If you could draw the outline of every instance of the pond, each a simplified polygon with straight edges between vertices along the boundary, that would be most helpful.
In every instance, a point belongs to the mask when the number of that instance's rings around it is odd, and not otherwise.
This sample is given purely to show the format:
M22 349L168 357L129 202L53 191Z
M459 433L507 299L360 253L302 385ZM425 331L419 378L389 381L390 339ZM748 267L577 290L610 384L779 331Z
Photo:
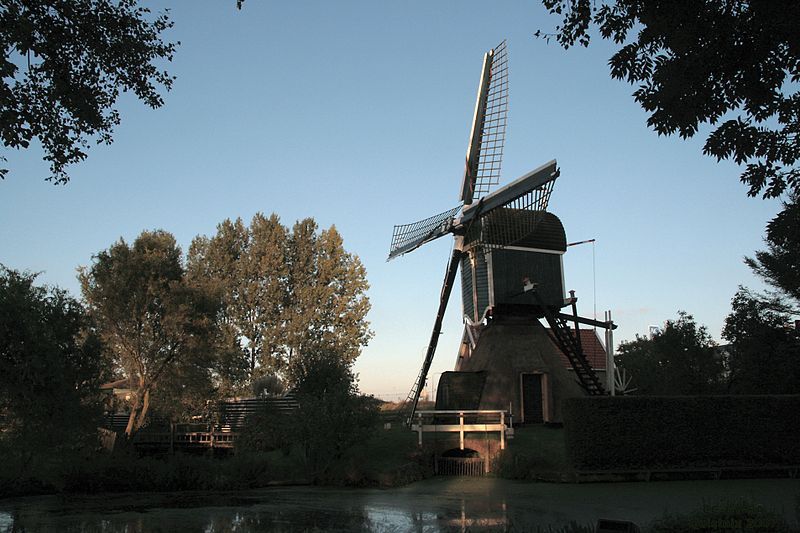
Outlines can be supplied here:
M518 482L491 478L435 478L396 489L351 489L308 487L284 487L238 492L212 493L207 492L143 493L30 497L0 501L0 531L119 532L154 532L195 531L208 533L266 531L481 531L485 530L544 531L574 523L591 526L600 518L623 519L643 525L667 512L685 512L726 499L747 498L783 514L790 523L797 524L800 501L800 480L746 480L592 484L574 485Z

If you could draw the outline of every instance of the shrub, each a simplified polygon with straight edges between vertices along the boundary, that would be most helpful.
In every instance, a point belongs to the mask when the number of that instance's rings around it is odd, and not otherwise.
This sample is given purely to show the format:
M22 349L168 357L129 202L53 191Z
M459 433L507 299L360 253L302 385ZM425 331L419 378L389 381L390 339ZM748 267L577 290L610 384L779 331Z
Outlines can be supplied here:
M288 450L291 441L289 429L291 422L290 415L281 412L271 404L265 404L263 408L248 417L236 440L237 453L244 452L265 452L280 449Z
M767 464L800 464L800 425L795 415L800 409L800 396L789 396L636 397L573 398L565 400L563 406L567 451L576 468L597 469L650 467L725 466L757 466Z
M649 529L655 533L676 533L706 531L730 531L760 533L780 533L793 531L782 517L758 504L745 500L732 500L713 505L705 505L693 512L681 515L667 515L651 524Z

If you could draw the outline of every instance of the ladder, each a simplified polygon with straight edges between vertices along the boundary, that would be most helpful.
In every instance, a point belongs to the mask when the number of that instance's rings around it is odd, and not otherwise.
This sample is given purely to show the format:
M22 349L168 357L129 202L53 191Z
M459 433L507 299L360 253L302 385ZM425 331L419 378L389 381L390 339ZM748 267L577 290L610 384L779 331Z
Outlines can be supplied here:
M551 338L568 359L576 374L579 383L589 395L602 395L607 394L599 378L585 356L580 342L579 333L573 333L566 320L560 316L555 316L548 307L540 302L539 306L550 328Z

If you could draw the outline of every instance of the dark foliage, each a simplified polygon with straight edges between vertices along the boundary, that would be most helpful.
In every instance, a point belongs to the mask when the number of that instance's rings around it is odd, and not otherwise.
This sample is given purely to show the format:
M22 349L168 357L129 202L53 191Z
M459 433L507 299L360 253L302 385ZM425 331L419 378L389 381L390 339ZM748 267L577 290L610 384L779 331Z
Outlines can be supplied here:
M143 491L232 490L262 487L277 479L287 479L287 465L278 463L273 457L263 454L251 454L246 457L235 457L219 459L179 454L165 458L139 457L132 454L120 454L111 456L96 456L87 461L76 462L68 469L60 473L52 473L58 489L68 492L86 493Z
M783 517L759 504L746 500L726 500L716 504L704 503L698 510L685 514L668 514L650 524L650 530L654 533L695 533L699 531L737 531L751 533L788 533L795 530L789 526Z
M800 426L796 414L800 408L800 396L637 397L570 398L564 401L563 406L567 450L574 465L582 469L615 469L660 467L761 466L767 464L795 465L800 463Z
M61 184L68 181L67 166L85 159L90 140L109 144L112 140L113 127L120 123L119 112L114 108L120 91L132 93L151 108L158 108L164 103L158 88L171 89L173 78L158 66L159 62L172 59L177 43L162 42L162 34L173 25L166 13L151 18L149 10L138 6L136 0L7 0L0 3L0 40L4 54L0 62L0 135L6 148L28 148L34 140L40 141L52 173L47 179ZM0 169L0 176L4 176L8 169Z
M99 390L104 363L101 346L93 332L80 304L60 289L34 285L36 275L6 269L0 265L0 458L0 496L16 492L35 493L48 490L42 472L60 468L84 454L93 452L98 443L96 427L102 412L102 400Z
M342 457L347 450L358 443L367 441L378 420L378 401L373 398L360 395L357 390L356 379L348 362L337 351L321 347L314 347L303 353L295 355L289 364L300 408L291 420L290 433L292 440L302 447L310 475L316 481L325 481L333 464Z
M289 429L292 423L291 415L284 413L277 409L271 404L266 404L260 411L248 416L247 421L236 440L236 454L258 452L267 452L282 449L288 454L292 443L292 439Z
M730 342L727 359L729 371L728 381L730 392L748 394L800 394L800 334L793 326L788 315L772 308L769 303L751 295L746 289L740 288L732 300L732 311L726 319L723 331L723 337Z
M748 185L750 196L777 197L785 191L800 190L800 168L797 164L800 153L800 93L796 85L800 78L800 3L753 0L726 1L706 0L676 4L654 0L615 0L608 2L589 0L542 0L549 11L563 18L553 37L565 48L578 44L588 47L592 27L597 27L602 38L614 41L620 48L609 60L612 77L638 85L633 98L649 113L648 124L659 134L692 137L704 123L714 126L705 143L704 153L720 159L731 159L746 166L740 180Z
M632 386L638 395L668 395L711 394L723 392L724 370L723 361L704 326L698 326L691 315L681 312L676 320L667 321L662 332L649 339L637 336L636 340L620 344L616 359L618 367L627 371L632 380Z
M756 252L755 258L748 258L744 261L760 277L775 290L772 294L760 297L761 301L773 309L800 314L800 194L795 193L788 202L784 202L782 211L768 224L765 240L768 249Z
M70 445L95 436L96 423L101 413L100 381L104 364L100 343L92 330L81 305L61 289L34 285L36 275L6 269L0 265L0 413L5 421L0 428L0 440L7 438L18 439L26 450L50 448L54 450L61 445Z

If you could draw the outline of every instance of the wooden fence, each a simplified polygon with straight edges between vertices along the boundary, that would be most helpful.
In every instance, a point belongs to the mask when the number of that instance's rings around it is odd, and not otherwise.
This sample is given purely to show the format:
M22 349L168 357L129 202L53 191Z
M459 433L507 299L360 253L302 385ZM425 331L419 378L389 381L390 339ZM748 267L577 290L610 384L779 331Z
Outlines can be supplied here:
M485 459L478 457L437 457L435 461L435 474L440 475L465 476L483 476L486 471L485 467L486 463Z

